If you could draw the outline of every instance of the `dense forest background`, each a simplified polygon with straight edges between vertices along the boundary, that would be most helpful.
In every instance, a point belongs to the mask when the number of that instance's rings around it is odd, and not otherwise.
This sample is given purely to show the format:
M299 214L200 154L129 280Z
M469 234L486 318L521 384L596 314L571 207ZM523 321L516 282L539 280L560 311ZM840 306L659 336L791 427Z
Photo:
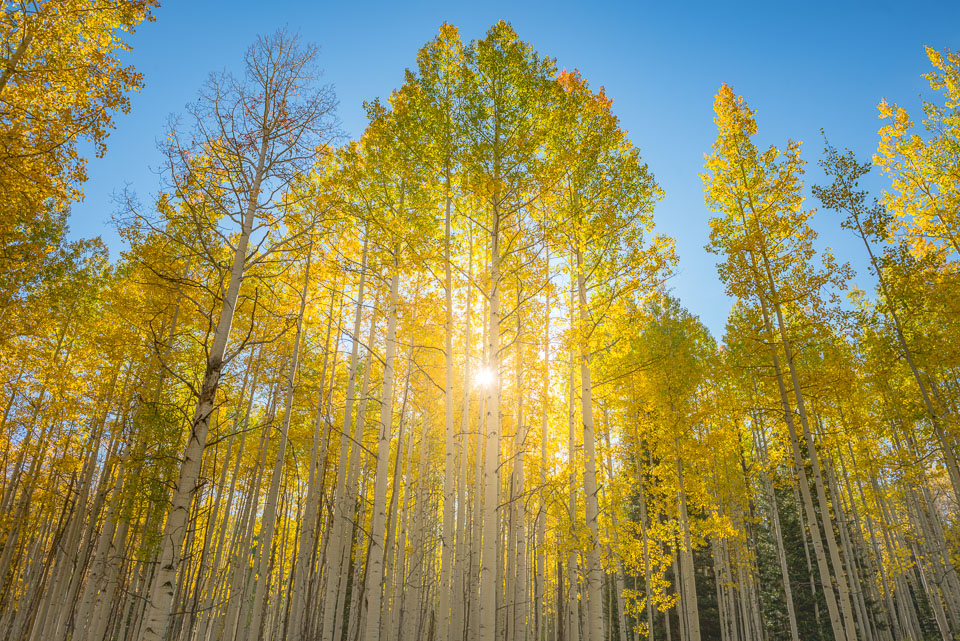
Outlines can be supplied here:
M250 46L237 73L215 72L164 135L160 194L146 201L124 191L114 219L125 248L111 260L101 239L69 240L69 214L86 178L83 144L103 154L114 119L145 79L123 60L130 31L152 16L156 0L4 2L0 93L0 630L9 640L208 639L673 641L957 639L960 635L960 342L960 52L927 48L929 97L917 114L882 100L875 155L859 159L826 135L802 152L800 141L758 147L758 114L726 83L714 97L716 137L700 173L717 273L733 303L723 335L716 336L671 293L670 280L680 267L673 239L656 232L653 213L665 194L601 88L538 52L502 20L472 42L444 23L389 98L364 103L368 125L358 140L346 140L337 121L335 92L318 73L318 48L288 29L261 36ZM843 229L869 269L860 275L818 244L812 218Z

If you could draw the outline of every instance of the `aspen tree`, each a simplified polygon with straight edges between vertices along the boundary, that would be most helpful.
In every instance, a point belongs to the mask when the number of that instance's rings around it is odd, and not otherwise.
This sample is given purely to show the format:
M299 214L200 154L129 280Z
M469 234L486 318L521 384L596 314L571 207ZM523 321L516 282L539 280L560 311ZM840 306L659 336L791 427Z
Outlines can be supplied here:
M844 567L838 553L816 449L806 413L783 308L789 304L819 305L822 288L843 278L843 271L827 253L824 268L819 271L807 262L813 258L813 231L806 222L811 213L803 209L798 187L801 168L798 143L791 142L783 160L778 163L779 151L775 146L761 154L749 139L757 130L753 114L726 84L717 93L715 108L719 135L712 155L707 156L706 171L702 176L708 206L724 215L711 219L711 250L727 257L719 270L729 292L741 298L757 300L762 308L766 336L777 377L785 420L789 428L794 460L800 479L800 488L835 638L853 641L856 637ZM783 351L817 491L820 515L815 512L794 426L793 413L778 355L777 338ZM833 565L832 573L824 549L824 536ZM822 519L825 533L821 538L819 525Z
M8 2L0 10L0 40L3 44L3 68L0 74L0 189L4 194L0 227L0 317L5 327L0 333L0 346L11 330L25 320L17 316L32 315L30 307L17 305L18 286L30 286L35 267L47 264L46 255L56 249L57 237L62 231L62 213L71 203L83 198L82 183L87 179L86 159L81 156L82 143L89 143L97 156L103 156L115 113L127 113L130 108L129 93L141 90L144 77L131 66L123 64L123 56L132 49L125 34L154 19L151 12L160 4L157 0L135 0L123 3L103 3L90 0L40 0L36 2Z
M303 281L300 290L300 303L296 326L296 331L290 357L290 369L285 381L284 414L280 430L279 440L269 488L262 515L261 528L258 538L258 558L256 588L253 604L250 631L254 638L261 638L261 619L267 604L269 576L268 565L275 532L277 517L277 503L288 441L296 382L299 368L304 319L310 281L310 268L314 245L311 241L305 249L306 256Z
M420 165L408 155L411 145L408 138L412 133L407 126L411 108L408 92L400 91L392 95L389 111L377 101L367 106L370 123L363 139L363 151L368 172L359 176L361 182L358 186L370 219L375 221L373 233L383 255L390 284L387 305L387 324L379 432L375 463L373 500L369 536L368 561L365 565L364 592L358 621L364 628L364 638L375 640L379 637L381 626L385 536L390 444L393 436L393 398L401 272L402 266L409 265L407 255L419 253L418 232L430 230L434 221L421 212L428 210L426 195L417 185L415 175Z
M882 309L891 321L899 348L906 360L918 389L925 409L933 425L955 495L960 506L960 465L957 460L956 438L945 431L942 425L945 413L949 415L949 408L935 406L928 384L924 382L912 351L907 343L899 310L902 305L895 299L880 259L874 252L873 243L886 238L893 223L892 217L879 202L868 207L866 200L867 196L865 191L857 189L859 179L870 171L871 165L858 163L852 152L848 151L842 155L828 143L820 165L833 181L828 187L814 186L813 193L826 208L847 214L841 225L852 231L860 238L867 252L871 267L876 277L884 305Z
M484 481L482 545L479 590L478 641L491 641L496 638L499 510L501 428L500 297L503 280L502 268L508 249L502 243L501 234L530 197L527 176L537 166L541 131L537 125L539 116L549 97L547 77L552 72L552 62L540 58L529 45L520 41L508 23L502 22L493 27L484 39L471 43L464 55L469 70L464 81L467 98L463 107L464 151L463 162L468 165L467 187L482 204L487 215L485 226L489 234L490 265L489 269L486 370L491 381L487 386L483 477Z
M960 131L960 81L960 53L948 49L942 52L926 46L926 54L935 70L925 75L931 89L942 93L942 103L930 101L923 104L925 136L913 132L913 123L905 109L883 99L878 106L879 116L886 123L879 132L880 140L873 161L883 173L890 177L892 189L883 193L881 200L883 206L894 215L891 222L904 233L913 251L920 255L931 252L949 255L952 261L960 260L960 218L957 214L960 179L957 172L960 161L956 146Z
M172 129L163 191L149 216L130 194L117 221L128 249L111 263L99 241L64 242L66 217L52 208L29 242L50 246L0 293L0 634L15 640L322 638L328 641L435 639L745 641L832 637L840 640L949 639L960 626L955 448L960 401L956 256L950 240L956 68L953 53L931 54L933 83L949 100L926 105L928 132L917 137L896 110L880 136L889 193L872 208L857 183L868 167L828 147L824 164L833 185L813 190L863 240L878 282L872 294L853 288L844 307L834 297L852 272L815 250L812 215L802 204L798 145L761 152L754 147L755 117L726 86L716 100L718 139L703 174L713 251L724 256L718 274L735 300L721 343L666 290L675 260L671 241L654 235L652 208L662 195L605 93L536 52L501 22L481 40L463 44L455 27L443 24L394 93L365 104L369 121L359 140L333 148L330 93L313 82L308 53L284 33L258 41L243 80L218 73L191 112L195 126ZM17 55L26 26L12 20L0 82L0 116L23 75ZM7 7L6 16L55 6L41 2ZM55 100L61 84L51 76L43 99Z
M426 168L435 175L443 196L444 222L443 258L445 311L444 330L445 372L444 376L445 450L443 503L444 507L439 594L439 640L454 639L460 632L453 631L456 621L463 615L451 616L451 608L463 607L450 599L454 594L454 564L456 543L455 500L455 481L457 454L454 433L454 417L453 288L451 246L453 227L454 174L457 170L458 133L457 128L460 117L456 112L460 97L463 59L463 47L456 29L448 24L443 24L439 33L418 55L418 75L416 80L420 94L415 98L417 111L423 111L424 117L415 131L423 137Z
M357 295L351 339L352 343L345 400L344 413L340 441L340 454L338 460L336 482L333 500L335 504L333 511L325 562L327 569L321 631L325 638L334 639L337 621L339 616L338 597L343 592L340 588L347 522L348 499L346 495L346 488L348 473L348 458L351 451L350 443L355 397L355 387L359 364L359 355L364 293L367 275L368 233L364 233L357 288Z
M206 368L197 393L197 403L182 464L174 489L164 527L162 548L145 618L144 640L159 641L166 636L190 507L198 483L210 420L223 368L237 353L228 353L229 336L239 299L242 279L251 262L247 249L254 231L278 214L271 198L282 191L309 156L319 136L328 135L328 115L335 104L328 89L305 93L300 85L310 85L317 76L312 67L317 50L300 46L294 36L280 32L259 40L245 55L245 80L239 81L226 74L212 76L194 113L196 128L195 139L199 139L212 173L233 185L233 193L216 194L219 215L240 225L239 237L226 245L234 247L228 281L219 302L219 315L206 356ZM175 132L170 142L170 161L175 179L181 171L191 175L193 154ZM267 254L285 242L280 239L260 250ZM297 142L279 147L277 141L292 138Z
M649 247L645 246L644 233L652 230L652 205L661 193L639 157L639 151L627 141L614 116L609 112L610 102L601 91L594 95L577 72L564 72L557 79L563 107L557 123L561 131L554 143L564 164L560 182L563 206L562 213L571 223L563 243L571 254L576 285L577 335L581 388L581 414L584 448L585 517L591 540L587 553L588 622L591 639L603 639L602 585L603 573L599 532L599 506L597 477L596 432L594 427L591 346L593 332L604 320L604 314L592 315L591 303L602 310L606 301L639 292L641 287L653 285L660 272L670 261L670 244L658 237ZM601 273L605 281L597 285L588 282ZM587 291L599 287L592 297Z

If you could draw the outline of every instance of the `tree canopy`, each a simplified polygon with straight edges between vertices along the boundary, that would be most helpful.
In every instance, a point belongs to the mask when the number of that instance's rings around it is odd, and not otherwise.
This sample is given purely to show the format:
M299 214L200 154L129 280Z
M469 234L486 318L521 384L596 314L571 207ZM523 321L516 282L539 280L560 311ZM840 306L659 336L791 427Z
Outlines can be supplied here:
M241 73L214 73L166 134L160 193L146 206L130 196L117 216L125 250L111 261L100 240L65 241L69 205L82 196L84 139L102 154L112 122L144 80L118 57L135 25L152 18L153 0L4 2L0 75L0 496L0 630L5 638L52 641L265 639L538 641L955 639L960 631L960 349L958 186L960 178L960 55L928 48L931 91L918 127L903 108L881 101L877 151L871 164L825 139L818 172L808 171L800 141L758 148L760 115L726 83L714 96L716 142L704 152L702 180L709 245L732 305L723 336L716 336L671 292L670 279L683 264L653 219L664 192L638 146L645 134L623 129L609 91L539 52L503 20L472 42L444 23L391 95L364 103L368 127L355 141L339 132L334 90L319 77L318 48L287 29L259 37L246 52ZM866 282L817 243L813 219L845 229L870 262ZM886 187L874 197L860 185L876 164ZM804 179L820 207L805 200Z

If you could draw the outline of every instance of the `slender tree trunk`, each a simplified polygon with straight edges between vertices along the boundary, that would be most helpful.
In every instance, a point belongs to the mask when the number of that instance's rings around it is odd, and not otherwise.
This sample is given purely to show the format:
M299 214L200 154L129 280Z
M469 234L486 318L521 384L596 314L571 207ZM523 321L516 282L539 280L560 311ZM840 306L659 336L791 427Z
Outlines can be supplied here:
M289 623L289 633L294 641L299 641L309 636L306 626L309 603L309 586L314 574L313 560L318 547L318 517L320 505L322 478L322 465L326 458L328 443L328 423L325 419L323 398L326 391L324 387L330 353L330 338L334 323L333 314L337 291L336 286L331 290L326 333L324 341L324 356L317 400L317 408L313 426L313 432L304 508L298 535L299 542L295 564L295 572L290 596L292 617Z
M268 140L265 136L262 141L241 230L237 241L227 289L206 361L204 373L178 478L174 486L161 539L161 550L145 614L142 641L164 641L170 621L171 609L181 564L182 547L187 531L187 521L193 497L199 489L203 454L221 375L225 364L224 359L245 269L249 242L253 227L268 148ZM264 104L264 114L269 113L269 104Z
M443 500L443 517L441 543L441 573L439 591L439 613L441 624L439 628L439 641L454 641L453 619L450 615L451 597L455 589L452 582L455 546L454 498L455 494L454 482L456 467L456 456L454 436L453 371L453 323L452 280L450 246L451 238L451 212L450 171L448 165L445 174L445 224L444 247L444 286L445 308L444 346L445 366L444 402L445 420L445 446Z
M515 567L515 578L512 586L508 585L508 589L513 589L514 614L512 623L513 637L514 641L524 641L526 624L526 614L528 606L527 591L526 535L525 480L524 459L527 436L527 428L524 421L523 410L524 405L522 331L520 308L520 294L518 290L517 308L514 312L517 316L517 332L515 340L516 396L516 427L514 473L513 477L514 497L513 515L514 519L511 535L514 541Z
M577 495L576 418L575 367L575 349L571 344L569 353L568 418L569 513L571 536L576 537L576 527L578 520ZM568 546L567 556L568 610L566 629L568 641L580 641L578 585L578 566L577 549ZM571 282L570 320L571 328L575 327L573 282Z
M322 639L326 641L334 641L338 638L336 622L339 614L337 605L341 591L340 585L343 572L343 559L346 531L350 525L346 517L348 499L345 495L348 470L347 464L351 449L350 437L355 399L355 385L358 368L360 340L368 247L368 236L365 230L363 245L357 294L357 301L352 334L352 345L346 394L343 425L341 430L340 447L337 470L337 480L334 495L335 506L333 512L332 530L328 540L325 563L327 577L323 607Z
M619 537L619 526L617 514L618 507L624 504L614 480L614 470L610 434L609 407L604 405L602 409L603 413L603 436L606 449L606 465L605 474L612 489L613 499L610 511L611 524L613 535L607 529L607 538L611 541L616 541ZM609 549L610 555L616 559L616 570L614 587L616 591L614 597L616 601L620 637L621 641L629 641L633 635L626 611L624 598L625 586L625 575L623 559L616 549ZM608 495L607 502L611 501Z
M464 340L464 362L461 419L457 445L459 453L459 465L457 501L456 568L454 575L454 585L450 588L455 592L452 607L451 625L448 635L448 641L457 641L465 638L466 630L466 615L473 600L473 583L470 579L470 551L467 540L469 514L467 510L468 466L470 422L471 356L472 283L473 275L473 236L471 227L468 245L468 275L465 295Z
M269 563L272 551L277 518L277 506L288 440L289 429L291 421L303 330L303 322L308 290L313 244L307 249L307 257L301 293L296 332L290 362L290 367L286 383L286 389L283 420L281 424L280 438L274 463L269 490L265 501L257 547L258 551L258 565L256 579L256 588L250 630L253 639L259 639L261 635L261 620L267 607L269 579Z
M361 619L365 628L363 641L379 641L381 608L384 549L384 532L386 525L386 494L389 471L389 456L392 437L394 374L396 346L398 294L400 273L396 253L394 259L394 273L391 283L385 359L380 421L369 549L368 548L369 563L366 570L365 589Z
M675 439L676 457L676 466L678 485L678 499L679 517L682 540L679 552L681 574L680 581L683 587L683 606L687 632L686 637L687 641L700 641L699 613L696 590L693 553L692 548L687 507L687 498L684 484L683 467L680 454L679 438Z
M487 408L488 401L485 389L479 406L478 427L475 443L475 458L473 504L473 526L471 536L471 580L476 581L479 576L481 565L482 539L484 524L484 493L485 445L488 415ZM471 599L469 611L468 641L479 641L480 593L476 587L470 590ZM482 335L482 351L481 362L487 362L489 324L484 321ZM487 301L484 301L482 319L487 317L488 308Z
M482 548L480 561L478 641L495 641L497 635L498 557L498 532L500 473L500 347L499 343L500 327L500 253L499 240L500 217L499 204L494 202L491 230L491 262L489 304L489 327L487 333L487 367L491 380L487 393L484 481Z
M581 384L581 396L584 454L584 468L583 481L585 497L585 509L586 523L592 540L586 552L587 560L587 571L586 578L588 598L590 641L603 641L603 622L602 599L603 571L601 563L601 553L598 518L599 514L596 445L593 411L593 399L588 328L590 322L582 253L578 246L576 255L577 259L577 278L580 331L579 341Z
M814 478L825 536L834 571L834 578L840 598L840 612L843 618L843 628L847 641L856 641L856 632L850 600L849 589L844 565L841 559L837 546L830 509L827 499L819 459L808 420L798 375L795 367L791 344L786 335L784 318L778 300L774 297L774 307L777 317L778 325L797 404L797 408ZM767 264L768 278L773 282Z
M939 445L942 452L957 505L960 506L960 465L957 460L956 443L942 428L940 413L936 411L929 394L904 335L900 318L882 267L875 255L858 216L855 219L857 232L864 244L871 263L877 275L882 295L886 303L886 314L893 323L896 339L907 362L934 430ZM949 411L946 405L940 404L944 411Z
M540 470L540 504L536 521L536 565L534 629L534 641L546 641L546 628L544 619L547 608L546 567L546 523L547 501L545 493L547 486L547 451L548 429L550 365L550 291L548 287L545 298L544 339L544 374L541 392L541 413L540 458L539 464ZM550 258L548 248L546 257L548 280L550 272Z
M799 478L799 483L808 529L813 545L831 625L836 641L854 641L853 637L848 637L838 606L834 586L834 580L827 561L818 519L814 508L794 421L794 417L785 384L779 356L776 349L774 330L770 318L766 296L762 295L759 298L761 305L761 310L782 407L784 419L787 424L793 458L793 462ZM754 275L759 287L765 292L771 285L770 280L762 280L754 257L751 253L751 258ZM791 361L791 354L787 353L787 360ZM833 536L830 530L826 536ZM842 566L836 570L842 572Z
M224 624L224 638L228 641L234 640L241 629L241 618L246 611L244 607L251 599L247 591L251 572L247 556L251 548L254 535L259 498L268 451L268 434L266 430L262 430L257 452L256 464L248 490L245 509L246 513L241 521L244 525L238 533L236 545L233 554L231 585L229 591L230 600ZM276 400L277 387L272 387L267 416L273 417ZM249 404L245 423L249 424Z
M780 568L785 601L792 641L799 641L799 635L786 554L779 512L778 503L770 474L767 468L769 461L765 433L757 412L753 412L751 419L756 446L761 456L760 463L763 469L761 475L770 511L770 515Z
M397 529L398 506L402 487L403 455L404 441L413 357L411 349L407 357L408 364L405 379L403 397L400 410L396 453L392 481L391 497L387 514L387 536L384 548L384 561L385 569L383 583L384 595L381 607L381 640L394 641L396 630L393 624L392 614L396 611L396 596L397 590L396 565ZM408 442L413 440L407 435Z

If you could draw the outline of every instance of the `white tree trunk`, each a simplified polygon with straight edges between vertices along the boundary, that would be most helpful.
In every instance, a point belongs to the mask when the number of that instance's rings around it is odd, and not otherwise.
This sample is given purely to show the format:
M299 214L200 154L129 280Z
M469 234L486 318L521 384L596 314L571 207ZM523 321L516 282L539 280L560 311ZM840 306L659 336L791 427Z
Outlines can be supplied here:
M587 332L589 321L588 305L581 251L577 250L577 277L580 325L580 350L581 396L584 454L584 468L583 481L585 496L585 511L586 523L591 536L591 546L586 550L587 562L587 573L586 578L588 598L589 620L588 624L590 641L603 641L603 622L602 599L603 571L601 563L601 553L598 518L599 512L596 454L596 442L594 425L590 357Z
M248 203L233 259L228 287L223 299L219 318L207 359L196 408L193 417L180 471L172 493L168 514L161 537L161 549L144 616L144 625L141 635L142 641L165 641L180 568L182 548L188 526L188 517L193 497L199 488L203 454L224 363L224 359L245 269L247 250L256 212L266 153L266 141L264 141Z
M575 366L575 350L571 345L569 355L568 416L568 455L569 477L569 514L571 530L571 535L575 535L578 518L577 497L576 431L575 427L576 419ZM568 612L566 629L568 641L580 641L580 622L578 591L578 560L577 549L570 547L567 554ZM575 325L573 290L571 286L570 316L571 330Z
M345 402L344 418L341 433L336 486L334 493L334 501L333 520L326 550L325 564L327 577L323 607L322 638L331 641L336 638L334 627L338 616L337 605L343 571L342 561L345 531L349 524L346 522L347 500L345 493L348 469L347 463L350 452L350 432L355 401L355 387L358 368L360 340L368 247L367 235L365 232L363 246L352 337L352 346Z
M256 579L256 588L250 629L253 640L259 639L261 635L261 619L264 614L268 597L269 575L269 563L272 551L277 517L277 506L292 414L303 329L303 322L309 284L312 249L312 242L308 249L300 300L297 326L286 385L284 407L284 416L281 425L280 437L268 494L264 506L257 546L258 554L258 563Z
M498 575L498 530L500 479L500 357L499 353L500 315L499 293L500 281L499 228L500 224L498 207L494 205L491 232L491 272L489 302L489 323L487 333L487 367L491 381L487 393L484 469L483 526L480 563L478 641L496 641L497 599L499 590Z
M395 255L394 270L390 292L383 385L374 492L366 577L364 582L365 590L362 606L361 622L365 630L362 638L366 641L379 641L380 627L384 549L384 533L386 525L386 494L389 471L389 459L393 419L394 368L395 364L399 278L399 267Z
M452 628L453 619L450 615L455 544L455 524L454 520L456 455L454 436L453 369L453 317L451 259L450 252L451 230L451 211L450 180L448 170L446 181L444 253L445 337L445 366L444 404L445 416L445 442L442 533L441 538L441 573L439 591L439 641L453 641Z

